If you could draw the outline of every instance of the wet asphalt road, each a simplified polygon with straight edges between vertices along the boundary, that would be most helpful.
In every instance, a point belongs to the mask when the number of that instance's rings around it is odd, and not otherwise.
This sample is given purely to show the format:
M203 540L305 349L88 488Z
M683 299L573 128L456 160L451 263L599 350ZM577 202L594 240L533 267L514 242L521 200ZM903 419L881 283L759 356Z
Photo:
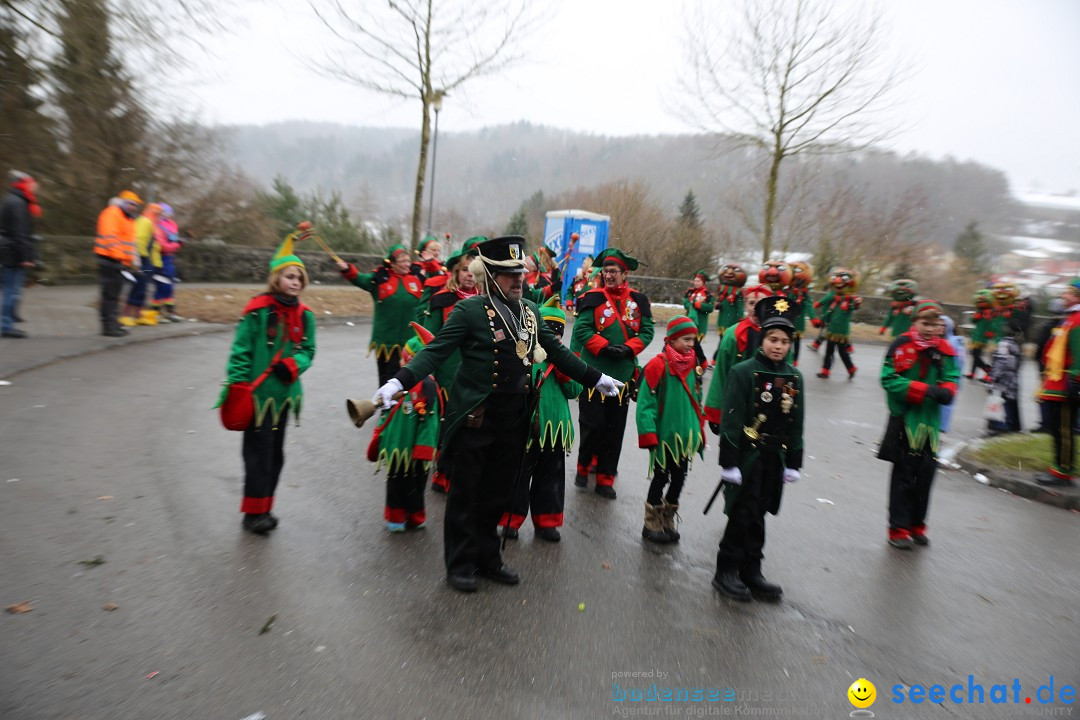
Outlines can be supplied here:
M718 597L709 584L725 516L700 513L719 476L714 446L693 466L682 501L682 543L653 547L640 540L647 461L629 422L616 502L568 489L563 543L536 541L528 528L505 555L525 580L511 589L483 582L477 595L460 595L444 585L441 541L443 497L428 494L429 528L392 537L382 527L383 479L363 457L369 435L350 426L343 407L345 397L369 397L375 389L374 359L364 357L367 327L321 329L316 364L305 377L306 405L301 428L289 427L286 465L276 509L283 525L268 539L240 532L240 435L219 428L213 405L231 337L223 334L150 343L68 361L25 374L0 392L0 569L2 606L30 599L33 612L0 615L0 718L15 720L54 718L241 720L261 711L269 718L587 718L646 712L676 717L726 716L845 717L851 710L846 687L862 676L878 686L877 718L1034 716L1049 709L1080 715L1076 705L1023 705L1040 684L1080 685L1080 516L979 485L959 472L939 472L931 504L930 548L902 554L884 544L888 466L872 456L886 416L877 374L884 346L859 346L854 359L863 369L855 381L815 379L818 357L804 356L808 388L807 464L802 481L786 490L780 516L770 518L764 573L786 589L783 603L737 605ZM966 704L892 704L893 685L967 683L969 674L986 687L1021 680L1021 705ZM629 688L717 688L735 701L688 703L614 702L615 684ZM964 387L949 444L981 433L984 392Z

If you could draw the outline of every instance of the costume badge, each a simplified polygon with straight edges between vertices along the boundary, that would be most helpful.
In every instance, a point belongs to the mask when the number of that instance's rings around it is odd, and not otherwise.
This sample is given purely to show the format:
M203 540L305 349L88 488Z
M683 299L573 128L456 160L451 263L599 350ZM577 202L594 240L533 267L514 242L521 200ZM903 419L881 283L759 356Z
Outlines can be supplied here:
M496 342L499 342L505 340L506 336L502 329L496 329L494 333L494 338Z
M771 403L773 399L773 395L767 390L761 393L760 398L763 403Z
M411 400L410 401L406 401L402 403L402 410L405 415L411 414L413 410L413 404Z
M486 312L486 313L488 317L493 319L496 315L496 313L494 309L489 307Z
M521 246L517 244L509 244L509 251L511 259L516 260L521 259Z

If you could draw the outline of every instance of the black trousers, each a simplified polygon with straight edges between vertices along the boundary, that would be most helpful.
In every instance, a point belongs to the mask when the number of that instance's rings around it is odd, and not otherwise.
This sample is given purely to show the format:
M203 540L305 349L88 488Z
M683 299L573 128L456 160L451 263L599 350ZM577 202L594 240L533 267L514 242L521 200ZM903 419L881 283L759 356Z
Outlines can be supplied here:
M743 483L731 505L727 510L728 519L717 557L717 572L759 568L766 539L765 522L765 513L778 511L782 492L784 467L779 454L774 452L763 452L758 460L743 477Z
M972 361L970 373L973 377L977 369L981 369L985 373L989 375L992 367L983 359L983 346L979 345L970 348L970 350Z
M900 449L890 476L889 503L889 528L894 529L911 529L925 525L932 483L937 469L937 460L928 442L920 452L913 452L907 447Z
M579 400L579 423L581 438L578 460L579 465L587 467L595 456L597 460L596 471L598 485L612 485L617 474L630 400L628 393L623 393L621 400L617 398L605 398L598 392L593 392L591 399L584 392Z
M101 293L99 309L103 332L119 329L119 302L125 283L122 273L124 266L119 262L99 257L98 264Z
M497 569L502 565L497 528L501 515L509 509L525 443L528 419L525 395L493 394L474 413L482 409L484 413L478 423L465 419L450 440L447 449L451 456L452 480L446 506L444 529L444 557L448 574L472 575L478 568Z
M560 442L554 447L541 448L535 441L527 453L525 473L519 485L509 520L511 528L519 529L531 511L534 526L538 528L562 527L564 518L565 482L565 451ZM506 522L505 514L499 524Z
M1049 430L1053 439L1054 457L1052 468L1062 475L1072 476L1075 466L1075 451L1073 439L1073 425L1075 417L1075 409L1074 404L1067 402L1043 402L1047 409L1049 420Z
M667 456L666 469L662 468L659 463L654 463L653 474L647 494L647 500L650 505L660 505L663 498L663 488L670 483L666 497L668 504L678 504L680 495L684 485L688 469L689 460L685 459L677 463L668 452Z
M396 349L391 352L389 357L385 360L377 357L377 368L380 387L390 380L401 368L400 359L400 349Z
M799 357L801 345L801 332L795 332L793 340L793 359L795 364L797 364Z
M424 499L427 472L421 461L413 461L407 464L401 462L395 470L387 473L385 517L388 522L403 523L415 526L425 522L426 518Z
M846 369L850 372L854 366L849 355L847 342L839 343L832 340L828 340L823 365L823 370L830 370L833 362L833 355L835 350L838 354Z
M282 416L280 424L274 424L269 413L263 423L245 430L243 434L242 452L245 468L244 493L241 510L246 513L259 514L269 512L272 508L276 489L284 463L283 449L287 416Z

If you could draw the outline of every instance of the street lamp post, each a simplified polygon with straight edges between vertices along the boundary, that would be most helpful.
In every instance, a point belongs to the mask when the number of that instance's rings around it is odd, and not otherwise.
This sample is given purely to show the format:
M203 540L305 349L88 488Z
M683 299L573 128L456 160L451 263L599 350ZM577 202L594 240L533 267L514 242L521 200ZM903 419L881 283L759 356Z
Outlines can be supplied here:
M429 205L428 230L431 233L433 214L433 201L435 185L435 177L437 153L437 146L439 119L443 99L447 94L442 90L438 90L433 92L432 101L432 107L435 113L435 123L432 153L432 167L429 194Z

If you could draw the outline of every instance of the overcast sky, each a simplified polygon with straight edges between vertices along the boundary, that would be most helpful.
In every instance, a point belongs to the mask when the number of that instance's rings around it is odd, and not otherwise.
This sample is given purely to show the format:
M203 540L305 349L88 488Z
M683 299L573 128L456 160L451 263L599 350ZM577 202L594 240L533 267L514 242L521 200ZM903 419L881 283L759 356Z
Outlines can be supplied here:
M1015 192L1080 190L1080 0L898 0L883 5L894 51L907 55L914 69L897 110L905 127L890 143L892 150L977 160L1006 171ZM456 132L521 120L599 134L618 135L692 132L692 128L669 111L675 79L683 68L681 5L673 0L552 0L543 29L528 40L529 59L500 76L480 79L444 103L439 132ZM395 102L318 76L302 63L303 48L317 48L327 32L312 21L305 0L268 0L251 8L246 17L216 49L216 58L196 70L205 80L191 88L205 120L221 123L266 123L286 119L310 119L361 125L419 127L419 104Z

